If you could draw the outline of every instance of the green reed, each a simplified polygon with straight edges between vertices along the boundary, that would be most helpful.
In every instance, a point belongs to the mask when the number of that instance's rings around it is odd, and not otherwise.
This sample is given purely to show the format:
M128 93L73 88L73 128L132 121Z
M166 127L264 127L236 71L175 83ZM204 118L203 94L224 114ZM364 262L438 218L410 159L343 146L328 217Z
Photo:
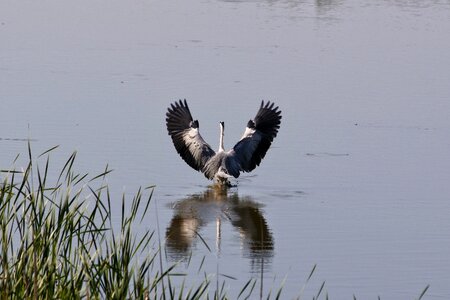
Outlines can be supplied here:
M0 299L92 299L106 298L111 299L145 299L168 298L176 292L164 287L164 281L169 282L174 265L164 269L160 266L154 266L159 262L155 259L162 248L153 246L154 232L149 230L137 234L132 230L147 216L152 194L153 186L144 191L139 189L131 201L122 197L120 223L113 224L111 210L111 197L109 187L104 182L105 177L111 170L107 168L100 174L91 178L87 175L74 172L75 152L71 155L62 168L54 183L50 183L50 161L49 154L54 148L48 150L39 156L48 155L42 167L33 159L29 146L29 162L24 170L1 170L2 180L0 190ZM209 281L205 280L198 288L185 289L187 294L177 293L182 299L196 299L206 296ZM142 193L150 194L145 197Z

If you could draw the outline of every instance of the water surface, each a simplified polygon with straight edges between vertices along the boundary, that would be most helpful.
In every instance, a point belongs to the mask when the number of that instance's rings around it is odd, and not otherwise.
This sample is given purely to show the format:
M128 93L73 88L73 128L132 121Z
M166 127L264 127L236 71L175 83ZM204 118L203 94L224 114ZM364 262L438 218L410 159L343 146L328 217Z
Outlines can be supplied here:
M450 298L449 218L450 88L450 3L446 1L190 1L21 1L0 2L0 168L9 168L18 153L26 154L26 139L31 137L33 150L37 154L55 145L61 145L51 158L55 165L62 164L72 151L78 150L78 170L93 174L102 172L107 163L114 171L108 179L119 204L122 192L131 197L139 186L156 185L154 197L159 216L161 236L166 236L167 262L180 261L180 271L188 270L194 281L202 276L196 269L205 257L204 272L226 274L229 294L234 295L250 277L264 278L264 290L276 289L286 277L283 294L287 299L297 296L314 263L318 267L303 293L306 300L316 293L324 280L330 298L352 298L413 299L429 284L428 298ZM226 122L225 147L232 147L241 135L248 120L254 116L262 99L275 101L284 112L280 132L259 169L238 179L238 187L226 193L210 191L208 181L200 174L190 169L176 154L165 128L165 113L169 102L187 98L195 118L199 119L202 135L215 149L218 145L219 121ZM155 219L150 217L144 225L155 229ZM23 154L16 164L20 168L27 159Z

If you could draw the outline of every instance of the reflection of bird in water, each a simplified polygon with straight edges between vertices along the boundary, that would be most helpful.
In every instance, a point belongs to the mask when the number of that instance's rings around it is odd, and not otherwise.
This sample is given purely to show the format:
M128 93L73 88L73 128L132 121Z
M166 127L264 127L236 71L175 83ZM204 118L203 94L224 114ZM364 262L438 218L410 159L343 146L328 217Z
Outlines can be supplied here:
M249 172L256 168L264 157L273 140L277 135L281 120L281 111L269 101L265 105L263 101L254 119L248 121L247 126L243 135L236 145L230 151L225 151L223 142L224 132L224 122L220 122L220 133L219 148L217 153L204 141L199 132L199 122L193 119L186 101L178 101L170 106L166 115L166 123L169 135L170 135L177 151L186 163L197 171L201 171L209 179L213 179L221 184L230 185L228 179L232 177L238 178L241 172Z
M221 225L223 221L229 221L239 234L244 251L243 255L251 259L252 265L258 268L261 261L266 260L273 255L274 246L273 238L265 219L259 208L260 205L254 201L249 197L240 198L236 192L232 192L220 186L216 185L202 193L190 196L177 202L174 207L175 213L166 231L166 244L168 253L171 258L176 260L188 257L193 246L202 238L199 231L209 223L216 223L216 244L217 250L220 254L221 246L222 232Z

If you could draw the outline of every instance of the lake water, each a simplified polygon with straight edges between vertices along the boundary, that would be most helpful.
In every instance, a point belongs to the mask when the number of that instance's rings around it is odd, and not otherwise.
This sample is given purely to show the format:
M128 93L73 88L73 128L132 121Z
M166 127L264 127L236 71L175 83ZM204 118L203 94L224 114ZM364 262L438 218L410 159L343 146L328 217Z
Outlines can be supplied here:
M131 197L139 186L155 185L153 211L143 225L153 230L157 208L161 236L166 238L167 264L179 261L178 271L190 273L193 281L204 276L196 272L204 257L203 271L209 274L221 273L237 279L225 279L227 292L234 297L249 278L263 278L264 295L284 282L282 298L291 299L297 296L313 266L318 265L303 293L303 299L311 299L326 280L324 289L332 299L350 299L353 295L362 299L414 299L430 283L425 299L450 299L450 2L442 0L416 0L217 1L134 1L19 1L5 0L0 2L0 169L10 168L17 153L23 153L15 167L21 167L26 160L27 138L31 138L35 155L53 146L60 145L51 157L53 164L60 167L74 150L78 151L77 167L81 172L100 173L108 163L114 171L108 179L119 208L121 193ZM226 122L225 146L230 149L242 134L248 120L254 116L262 99L275 101L284 112L280 132L259 169L238 179L238 187L226 192L208 189L209 182L183 162L175 151L165 128L165 112L170 103L180 98L188 100L194 118L199 119L202 136L216 149L218 145L219 121Z

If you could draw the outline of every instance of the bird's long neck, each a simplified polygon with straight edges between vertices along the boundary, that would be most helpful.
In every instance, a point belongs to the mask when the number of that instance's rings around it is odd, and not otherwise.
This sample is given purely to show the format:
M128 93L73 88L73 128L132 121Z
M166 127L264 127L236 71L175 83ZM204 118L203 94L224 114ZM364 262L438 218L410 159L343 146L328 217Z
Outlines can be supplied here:
M219 152L224 151L224 146L223 142L224 136L224 122L220 122L220 133L219 148Z

